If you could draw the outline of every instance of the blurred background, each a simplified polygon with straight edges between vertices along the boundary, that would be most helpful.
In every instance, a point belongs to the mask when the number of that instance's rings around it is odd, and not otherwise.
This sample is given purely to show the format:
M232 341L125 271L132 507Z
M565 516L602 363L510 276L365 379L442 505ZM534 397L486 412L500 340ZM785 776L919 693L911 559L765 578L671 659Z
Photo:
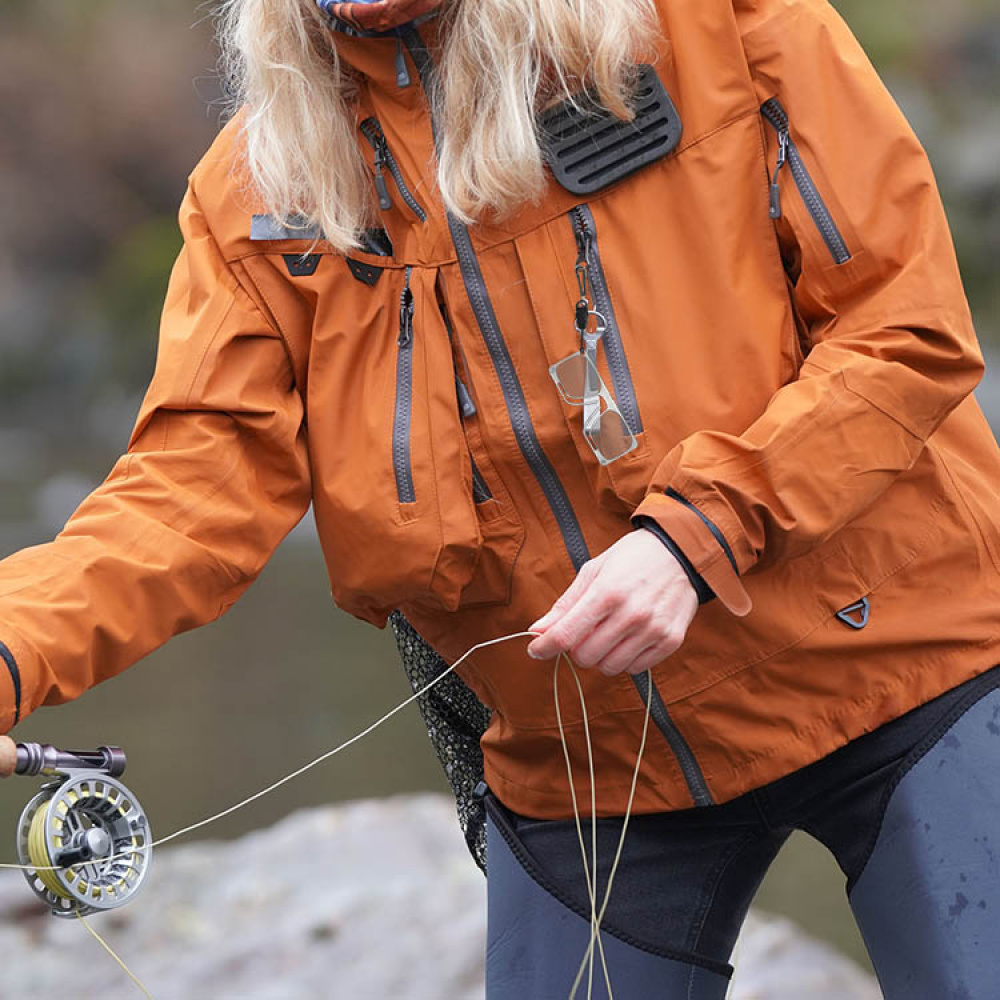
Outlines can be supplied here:
M0 555L51 538L83 495L101 480L123 447L154 363L157 319L170 265L180 243L174 218L188 172L217 130L221 110L209 7L168 0L88 0L4 0L0 14ZM311 524L295 531L242 602L222 622L180 638L117 680L66 708L42 710L19 727L16 736L82 747L118 741L130 752L129 779L161 835L225 806L359 730L408 693L389 635L358 624L333 608ZM840 0L836 4L852 26L930 152L951 220L965 281L990 366L979 396L995 428L1000 416L1000 294L1000 9L994 0ZM401 714L357 748L213 829L212 837L230 837L273 822L296 806L422 789L446 790L415 710ZM842 895L842 875L804 836L790 843L762 890L758 905L791 917L864 963L864 954ZM29 789L5 785L0 796L0 861L13 858L12 830Z

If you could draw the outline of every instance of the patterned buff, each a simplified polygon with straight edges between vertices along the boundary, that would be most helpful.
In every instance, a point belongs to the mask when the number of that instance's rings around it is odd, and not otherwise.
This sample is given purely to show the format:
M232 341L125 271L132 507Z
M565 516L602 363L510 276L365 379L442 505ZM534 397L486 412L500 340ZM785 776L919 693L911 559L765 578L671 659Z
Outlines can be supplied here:
M439 7L443 0L318 0L319 6L331 18L342 22L358 32L387 32L422 17Z

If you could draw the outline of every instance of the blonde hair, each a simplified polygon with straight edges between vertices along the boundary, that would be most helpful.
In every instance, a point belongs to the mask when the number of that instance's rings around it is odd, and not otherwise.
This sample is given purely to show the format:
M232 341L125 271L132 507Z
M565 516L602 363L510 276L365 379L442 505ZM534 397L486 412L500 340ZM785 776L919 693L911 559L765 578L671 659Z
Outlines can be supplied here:
M540 108L589 88L617 116L628 119L635 62L648 48L656 28L654 0L446 0L440 15L442 44L438 59L438 87L430 97L438 125L437 182L446 208L468 224L491 212L501 218L524 202L537 200L544 191L544 170L535 117ZM374 220L371 179L357 143L354 103L356 83L349 68L340 64L333 31L313 0L223 0L218 18L223 74L232 94L232 107L245 109L242 126L247 166L261 200L272 214L317 226L337 250L358 246L358 234Z

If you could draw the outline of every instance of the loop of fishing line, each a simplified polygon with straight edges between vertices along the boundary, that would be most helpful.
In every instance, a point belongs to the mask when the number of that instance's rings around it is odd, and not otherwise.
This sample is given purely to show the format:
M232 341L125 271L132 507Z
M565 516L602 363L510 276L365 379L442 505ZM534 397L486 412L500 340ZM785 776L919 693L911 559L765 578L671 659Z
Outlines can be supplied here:
M613 993L600 930L610 900L611 892L620 863L645 749L651 712L651 698L646 698L642 732L619 838L600 909L596 909L597 887L597 833L596 784L587 706L582 686L572 661L564 652L556 657L553 676L553 684L556 715L567 773L576 829L591 906L591 922L589 942L570 990L568 1000L574 1000L585 970L589 970L587 1000L593 1000L593 972L595 944L599 953L608 999L613 1000ZM578 691L587 752L591 797L591 835L592 855L589 865L586 849L559 697L558 677L560 663L565 658ZM652 686L651 672L646 670L647 685Z

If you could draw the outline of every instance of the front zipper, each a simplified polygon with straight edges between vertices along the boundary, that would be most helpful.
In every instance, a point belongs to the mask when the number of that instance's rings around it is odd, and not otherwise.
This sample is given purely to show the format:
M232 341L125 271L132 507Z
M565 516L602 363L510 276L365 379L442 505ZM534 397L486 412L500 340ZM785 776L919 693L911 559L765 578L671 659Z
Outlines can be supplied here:
M385 177L386 169L390 173L403 200L421 222L425 222L427 218L426 212L409 189L401 170L390 149L380 124L375 117L368 117L360 123L359 128L374 150L375 156L375 184L380 207L384 211L391 209L392 203Z
M509 418L520 450L541 488L559 528L572 565L577 571L591 558L582 530L564 487L540 445L532 424L524 393L496 318L467 227L447 212L447 220L467 293L504 396ZM667 712L651 676L647 696L652 696L651 714L678 761L693 800L699 804L710 804L712 800L696 759ZM417 68L426 94L433 94L435 67L418 32L410 27L400 32ZM640 678L633 678L641 697L643 693ZM437 140L436 122L431 118L432 129Z
M414 503L416 499L412 471L410 443L412 415L413 343L413 323L414 301L410 285L411 267L406 267L404 285L400 300L400 313L397 346L396 391L392 436L392 455L398 502L403 503Z
M524 393L495 315L467 227L449 212L447 220L467 294L502 390L509 418L519 449L541 488L558 526L572 564L577 571L591 558L580 525L564 487L541 446L534 429ZM435 86L435 68L420 36L413 28L400 31L414 61L429 100ZM436 125L432 116L431 125L437 140Z
M594 300L594 307L607 324L601 337L614 389L614 393L619 410L632 434L637 435L643 431L636 394L601 259L597 241L596 225L589 205L582 204L569 211L569 217L573 227L578 249L577 267L586 269Z
M695 806L707 806L715 804L693 752L670 715L649 671L642 675L632 675L632 679L644 703L649 705L650 716L674 753Z
M804 204L826 245L835 263L840 266L850 260L852 255L833 217L814 182L790 134L790 123L787 113L777 98L773 98L761 105L761 114L776 131L779 145L777 160L770 187L770 217L775 220L781 218L781 207L779 182L781 171L787 163L792 175Z

